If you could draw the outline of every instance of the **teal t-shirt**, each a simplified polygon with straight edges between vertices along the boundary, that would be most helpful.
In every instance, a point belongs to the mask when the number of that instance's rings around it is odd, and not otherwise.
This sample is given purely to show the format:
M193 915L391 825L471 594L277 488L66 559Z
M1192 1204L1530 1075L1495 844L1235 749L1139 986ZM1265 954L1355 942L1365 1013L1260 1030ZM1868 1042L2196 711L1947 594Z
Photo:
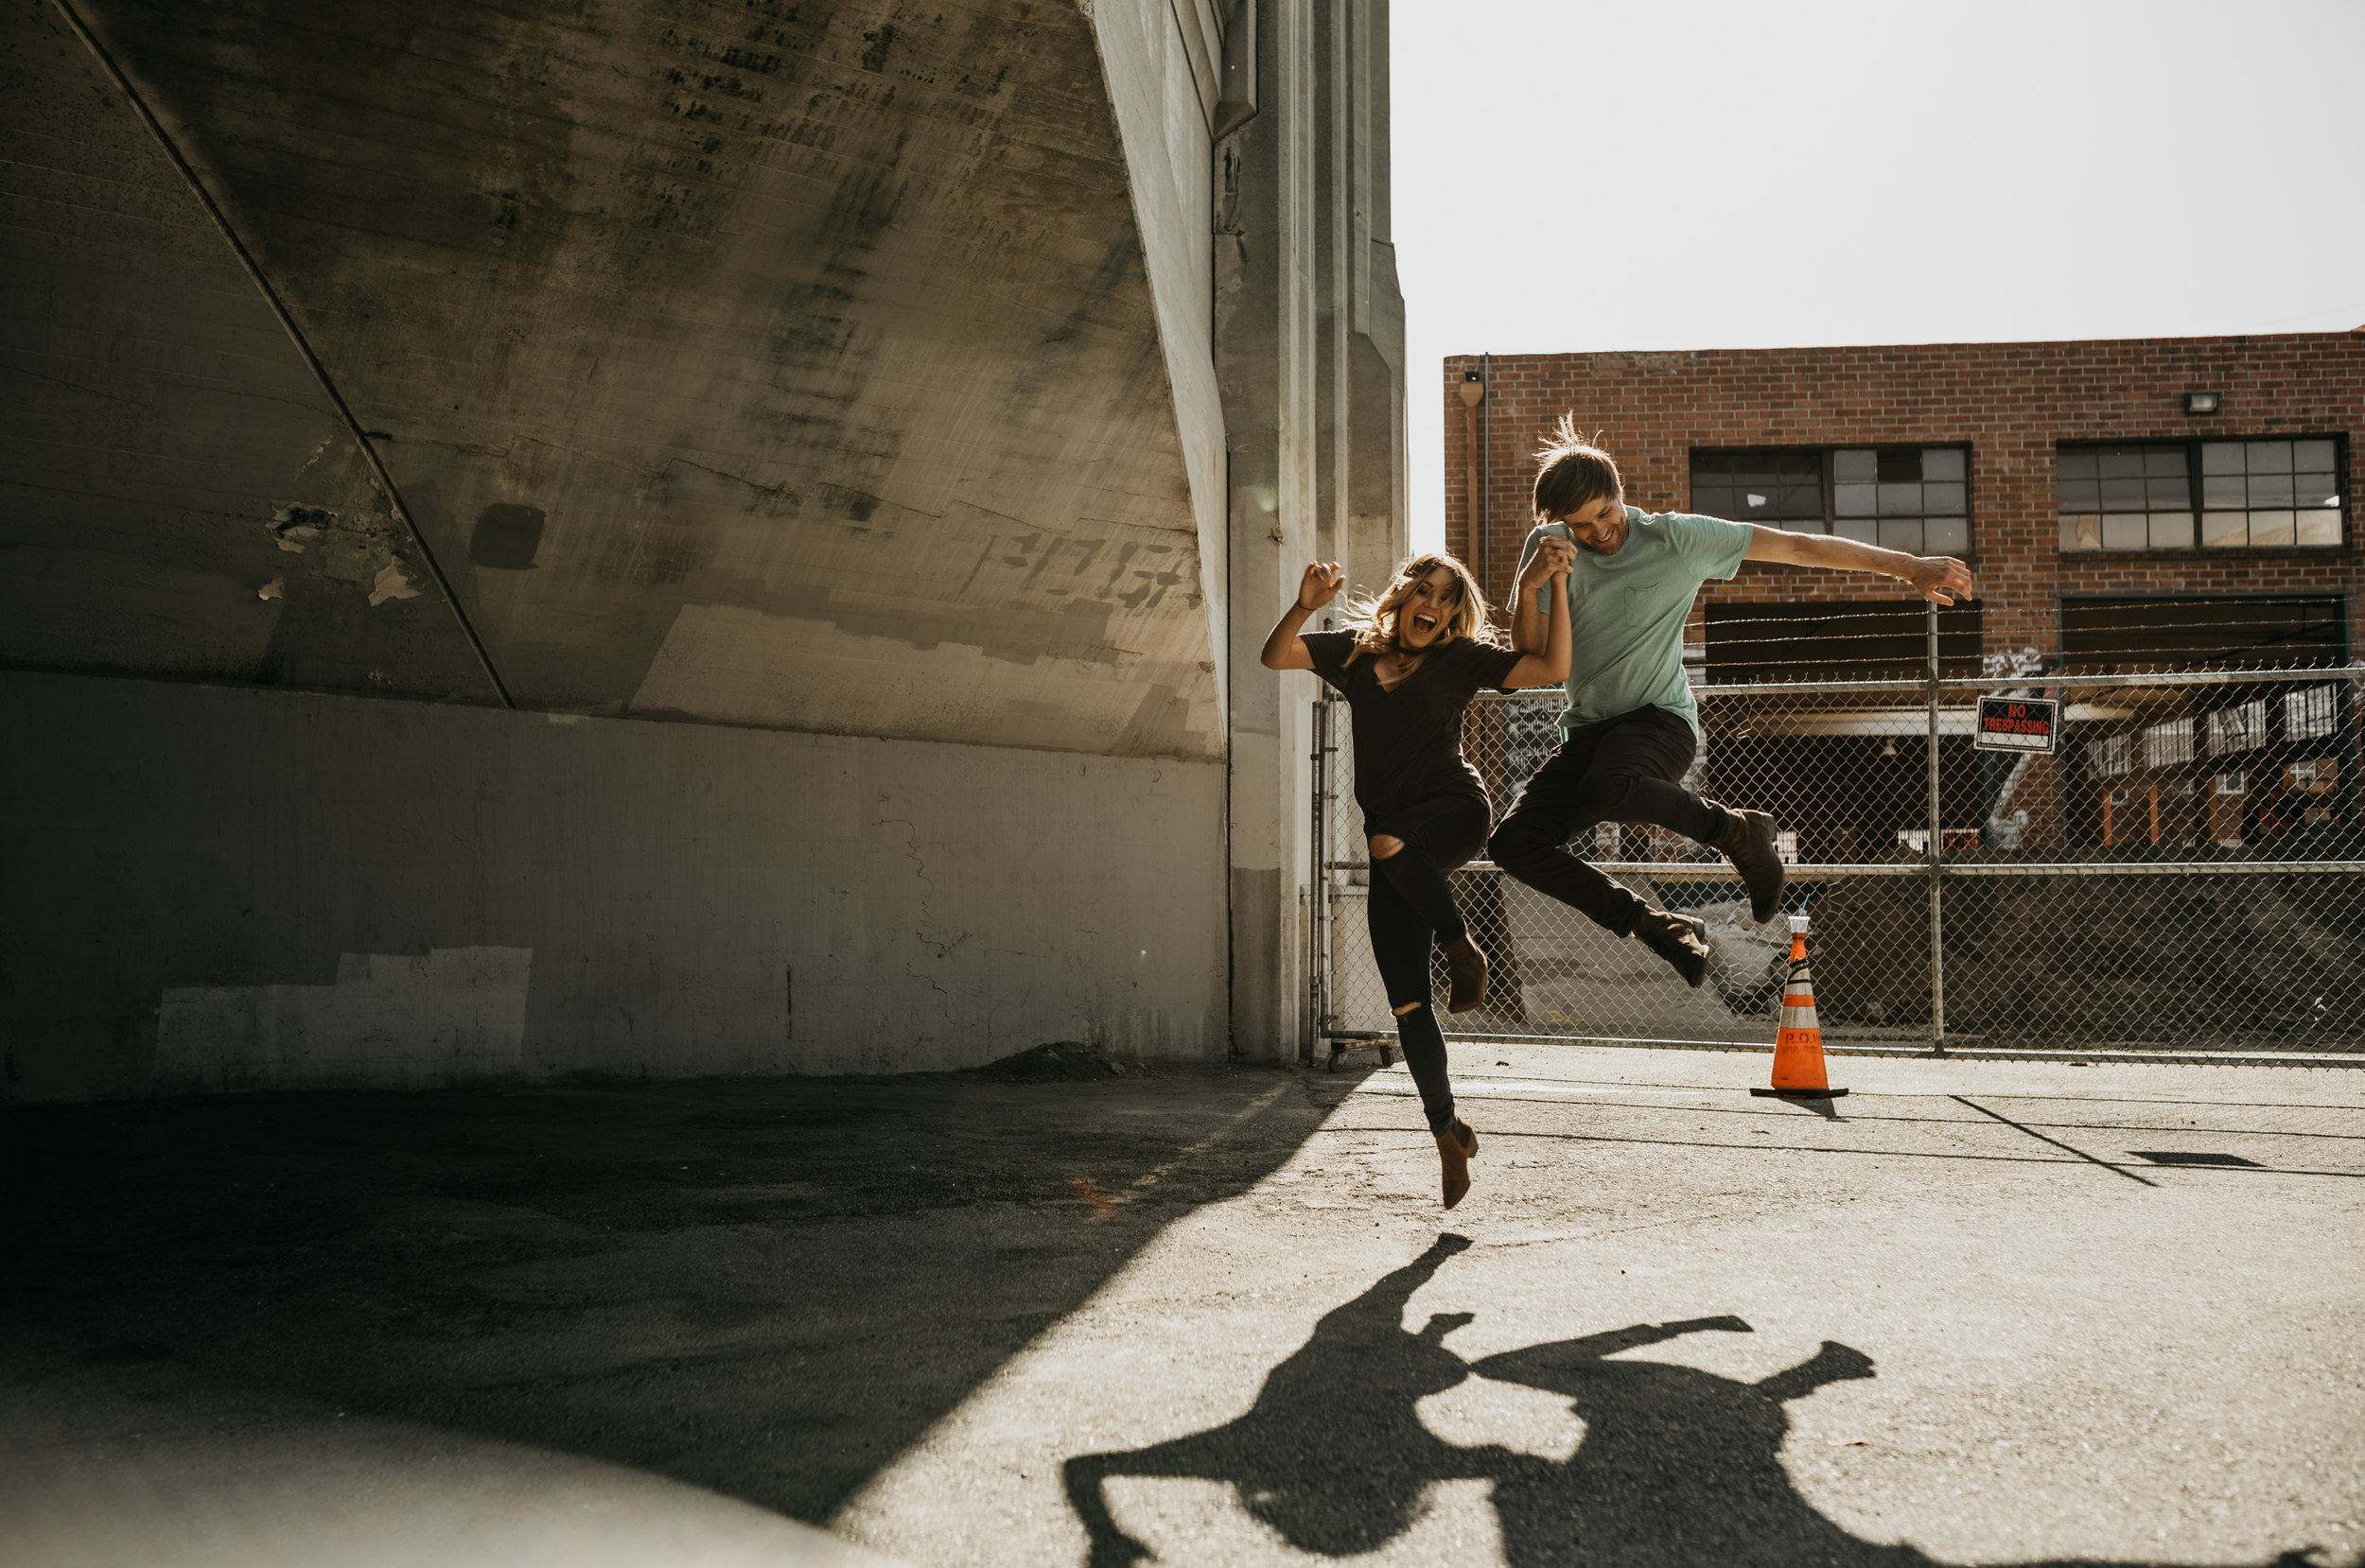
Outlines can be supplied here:
M1572 650L1563 732L1651 705L1681 715L1698 728L1696 707L1682 664L1682 631L1702 583L1733 578L1754 536L1751 526L1697 514L1652 514L1628 506L1629 536L1615 556L1579 548L1569 577ZM1519 561L1522 570L1546 534L1568 537L1567 526L1550 522L1531 531ZM1537 589L1538 609L1550 613L1550 584Z

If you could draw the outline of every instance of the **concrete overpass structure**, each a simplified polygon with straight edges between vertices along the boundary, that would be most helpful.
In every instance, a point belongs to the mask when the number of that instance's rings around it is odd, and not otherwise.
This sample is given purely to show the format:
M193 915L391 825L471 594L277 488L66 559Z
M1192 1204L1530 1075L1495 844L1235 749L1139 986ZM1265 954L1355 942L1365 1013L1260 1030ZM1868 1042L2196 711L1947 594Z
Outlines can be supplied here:
M5 1084L9 1099L521 1075L894 1071L966 1067L1060 1038L1173 1057L1294 1058L1302 1031L1305 677L1267 675L1253 653L1306 557L1342 557L1366 587L1407 548L1401 308L1388 238L1386 0L1007 0L923 8L853 0L296 6L13 0L1 14L0 709L6 716Z

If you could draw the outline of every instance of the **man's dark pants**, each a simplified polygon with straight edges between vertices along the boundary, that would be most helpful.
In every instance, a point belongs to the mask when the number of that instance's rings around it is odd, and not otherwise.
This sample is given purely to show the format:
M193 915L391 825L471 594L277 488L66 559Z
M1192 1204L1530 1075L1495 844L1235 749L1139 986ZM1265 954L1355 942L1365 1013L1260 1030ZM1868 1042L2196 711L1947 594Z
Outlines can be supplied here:
M1661 708L1649 706L1573 729L1531 781L1489 841L1490 859L1518 880L1574 908L1617 935L1630 935L1649 905L1564 847L1573 836L1602 822L1630 822L1661 825L1708 845L1721 841L1732 817L1726 808L1694 795L1679 784L1697 753L1697 737L1688 719Z

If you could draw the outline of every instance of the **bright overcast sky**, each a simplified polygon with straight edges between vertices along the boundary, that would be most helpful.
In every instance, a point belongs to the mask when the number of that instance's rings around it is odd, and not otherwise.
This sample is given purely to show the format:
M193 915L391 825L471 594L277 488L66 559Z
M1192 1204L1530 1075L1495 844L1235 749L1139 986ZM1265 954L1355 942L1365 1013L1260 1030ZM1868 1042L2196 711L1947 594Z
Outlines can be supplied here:
M2346 329L2365 323L2365 0L1929 3L1572 3L1568 0L1393 0L1393 234L1408 312L1414 544L1433 549L1442 538L1440 358L1452 354L2180 336Z

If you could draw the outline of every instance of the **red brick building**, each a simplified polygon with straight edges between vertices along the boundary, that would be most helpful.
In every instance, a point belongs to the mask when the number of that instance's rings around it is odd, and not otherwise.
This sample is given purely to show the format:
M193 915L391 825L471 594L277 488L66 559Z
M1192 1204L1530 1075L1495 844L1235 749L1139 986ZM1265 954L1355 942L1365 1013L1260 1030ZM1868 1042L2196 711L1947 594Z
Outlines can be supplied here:
M1947 623L1949 673L2348 662L2365 626L2354 505L2365 417L2365 331L2273 337L1448 357L1444 366L1445 547L1476 566L1499 603L1528 528L1533 452L1564 411L1618 459L1633 505L1735 517L1966 557L1980 583L1981 602ZM1688 637L1714 681L1831 671L1835 653L1871 658L1847 674L1909 673L1917 622L1894 581L1747 564L1732 583L1707 585ZM2063 788L2064 834L2074 842L2229 843L2245 833L2210 796L2208 714L2196 707L2181 721L2147 712L2125 741L2134 765L2118 760L2110 735L2092 732L2095 789ZM2276 756L2280 789L2355 778L2354 724L2344 694L2330 736L2304 715L2290 720L2291 757ZM1888 643L1817 644L1813 628L1846 605L1897 611ZM2201 777L2199 798L2182 777L2165 819L2142 762ZM2178 753L2177 722L2201 728Z

